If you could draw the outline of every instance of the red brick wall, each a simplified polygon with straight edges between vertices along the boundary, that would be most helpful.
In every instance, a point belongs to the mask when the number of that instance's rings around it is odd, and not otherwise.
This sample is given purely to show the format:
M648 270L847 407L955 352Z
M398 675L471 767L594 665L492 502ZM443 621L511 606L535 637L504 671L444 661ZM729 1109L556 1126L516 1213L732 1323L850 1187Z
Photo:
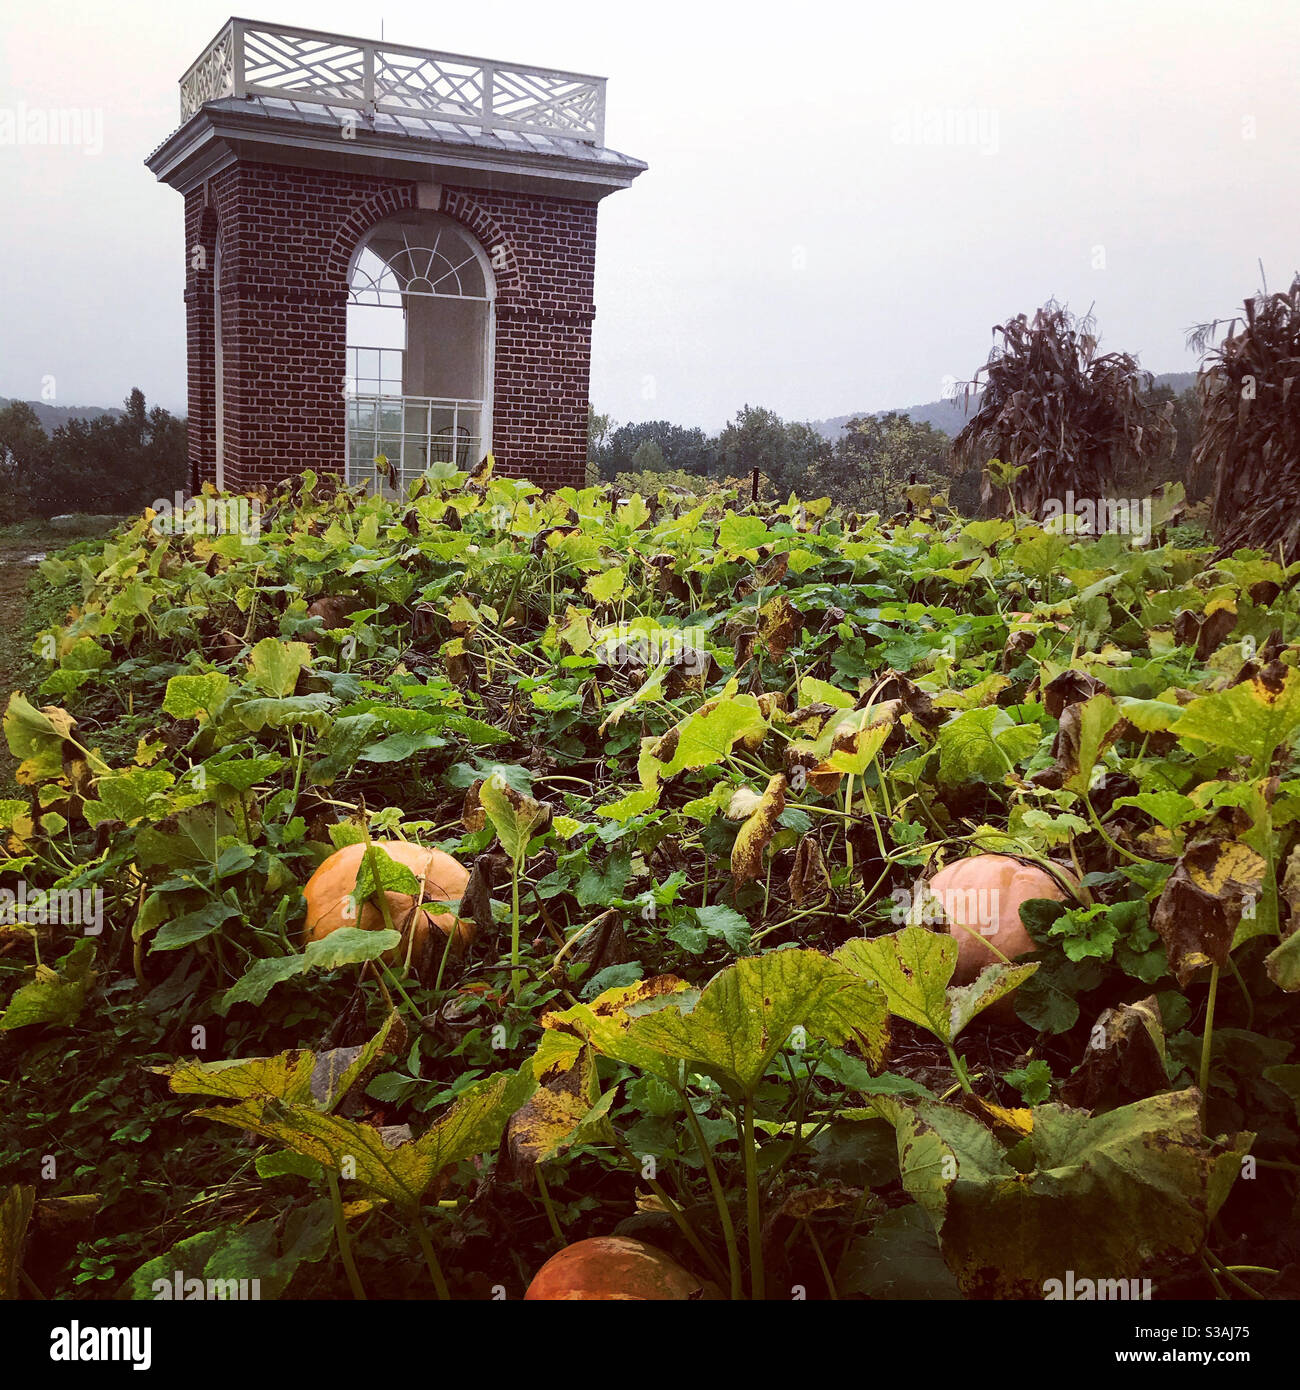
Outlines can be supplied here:
M416 184L361 174L239 163L215 176L208 187L214 215L204 210L201 190L186 198L187 251L206 236L206 273L187 262L191 471L195 485L214 474L215 459L212 273L217 229L220 237L224 407L225 485L238 490L312 469L340 473L344 464L347 267L357 242L373 224L400 209L416 207ZM444 186L441 210L460 221L475 235L493 263L497 281L493 445L499 471L552 488L584 481L596 222L596 205L575 200Z
M188 448L191 486L196 489L203 482L213 478L215 466L215 392L213 278L216 252L216 214L204 205L202 189L185 195L185 244L186 266L185 297L187 322L188 404Z

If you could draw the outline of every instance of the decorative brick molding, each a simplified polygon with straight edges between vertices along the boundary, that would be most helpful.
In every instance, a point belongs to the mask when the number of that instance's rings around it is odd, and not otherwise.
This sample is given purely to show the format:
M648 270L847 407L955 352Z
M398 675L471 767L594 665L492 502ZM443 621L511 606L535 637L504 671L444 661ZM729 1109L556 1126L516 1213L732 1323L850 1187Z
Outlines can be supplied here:
M508 235L484 207L461 191L443 189L440 210L465 225L486 251L493 266L498 293L502 295L526 293L515 250Z
M354 211L337 227L323 270L324 277L333 283L342 280L346 283L352 257L358 244L374 225L402 211L418 208L417 184L404 184L387 188L372 197Z

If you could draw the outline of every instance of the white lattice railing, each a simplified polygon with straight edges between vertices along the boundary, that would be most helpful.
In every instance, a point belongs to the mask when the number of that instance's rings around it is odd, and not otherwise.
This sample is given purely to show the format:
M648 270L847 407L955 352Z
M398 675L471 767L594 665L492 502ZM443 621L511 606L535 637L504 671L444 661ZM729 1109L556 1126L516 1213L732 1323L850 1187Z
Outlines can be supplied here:
M233 18L222 29L180 81L182 122L206 102L223 97L273 97L475 125L484 129L541 132L603 145L605 78L601 78L473 58Z
M434 463L450 463L462 471L471 471L482 460L485 401L382 393L350 394L347 399L347 475L349 484L365 482L378 487L375 457L382 455L388 459L394 478L403 489Z

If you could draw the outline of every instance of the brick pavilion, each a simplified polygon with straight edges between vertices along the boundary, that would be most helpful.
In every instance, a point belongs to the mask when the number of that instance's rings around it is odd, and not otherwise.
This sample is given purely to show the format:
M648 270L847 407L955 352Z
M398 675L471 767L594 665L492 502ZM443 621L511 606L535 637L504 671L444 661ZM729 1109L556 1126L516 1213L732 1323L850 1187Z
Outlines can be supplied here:
M438 462L469 470L491 451L500 471L551 488L584 482L597 211L600 198L629 185L647 166L604 146L604 79L231 18L181 80L181 125L146 160L149 170L185 196L190 486L209 481L235 492L311 469L374 484L376 455L386 456L406 482Z

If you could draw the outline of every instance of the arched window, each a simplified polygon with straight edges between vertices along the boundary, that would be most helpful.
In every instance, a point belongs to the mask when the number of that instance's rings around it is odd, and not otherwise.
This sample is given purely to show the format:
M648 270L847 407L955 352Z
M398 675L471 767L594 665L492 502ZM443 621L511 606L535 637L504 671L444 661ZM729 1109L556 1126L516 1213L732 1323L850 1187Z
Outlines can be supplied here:
M385 455L403 487L433 463L447 463L470 471L490 448L494 278L483 248L452 218L430 212L408 212L378 223L361 242L353 259L348 310L348 478L353 483L376 479L375 456Z

